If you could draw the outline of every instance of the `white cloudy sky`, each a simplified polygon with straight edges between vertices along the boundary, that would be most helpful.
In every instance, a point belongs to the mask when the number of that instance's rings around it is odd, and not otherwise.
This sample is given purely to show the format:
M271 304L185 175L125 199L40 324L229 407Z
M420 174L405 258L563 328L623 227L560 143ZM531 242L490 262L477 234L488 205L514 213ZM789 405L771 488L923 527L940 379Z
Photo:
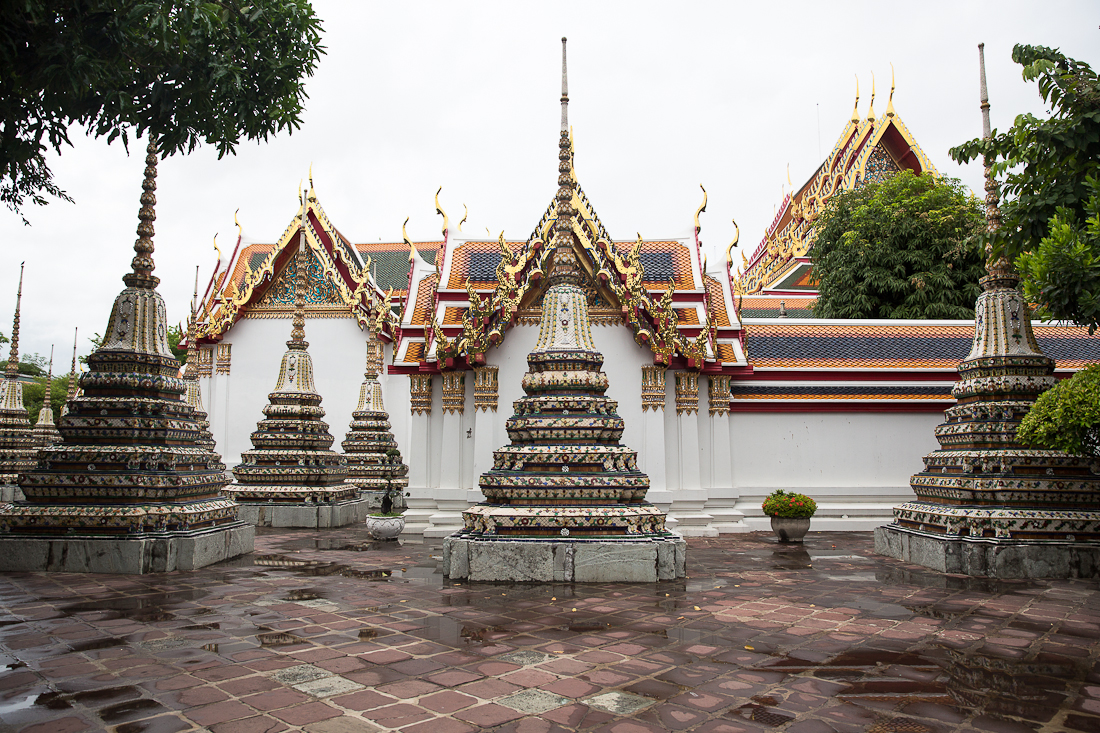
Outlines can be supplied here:
M214 264L213 235L228 256L235 236L232 213L239 207L246 240L272 241L295 214L297 186L311 164L319 197L336 226L355 241L398 240L406 215L413 239L437 238L441 221L433 212L433 193L442 184L441 203L456 223L465 202L471 214L463 232L526 238L555 191L561 35L569 36L570 108L580 182L614 238L686 235L705 184L710 197L701 235L713 264L732 237L735 216L750 254L771 219L789 174L796 187L806 181L851 114L856 74L860 82L860 112L865 115L875 73L877 113L885 111L892 61L896 74L895 108L939 170L980 190L981 168L951 163L948 148L980 133L976 44L984 40L994 127L1005 129L1019 112L1043 112L1034 86L1023 82L1009 52L1019 42L1052 46L1098 66L1100 6L1093 2L784 2L696 2L410 3L317 1L328 51L307 87L310 97L301 130L261 144L243 142L236 156L219 161L211 148L160 163L155 260L172 321L185 320L196 264L205 283ZM74 326L80 327L81 354L90 349L85 337L102 331L132 254L144 157L76 133L74 146L52 162L57 181L76 201L29 209L30 228L5 209L0 212L0 331L9 335L19 263L26 260L20 351L46 353L57 343L59 371L67 370Z

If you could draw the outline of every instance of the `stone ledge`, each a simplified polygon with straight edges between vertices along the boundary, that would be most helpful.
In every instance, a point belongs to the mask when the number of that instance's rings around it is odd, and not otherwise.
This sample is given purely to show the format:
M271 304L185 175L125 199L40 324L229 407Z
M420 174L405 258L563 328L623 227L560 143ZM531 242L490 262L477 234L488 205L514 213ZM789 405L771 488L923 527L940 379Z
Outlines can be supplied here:
M482 540L448 536L444 542L444 575L454 580L498 582L652 582L686 577L686 542L681 536L626 541L526 540Z
M946 537L919 532L891 525L876 527L874 548L876 553L929 568L944 573L1003 579L1038 578L1100 578L1100 544L1082 543L999 540L992 538Z
M48 537L8 536L0 537L0 572L72 572L137 574L192 570L254 552L255 527L242 523L234 524L187 534L146 535L139 537Z
M240 510L238 516L241 521L257 526L296 528L324 528L339 527L363 522L370 511L370 500L365 497L330 503L282 504L271 502L254 503L248 502L239 502Z

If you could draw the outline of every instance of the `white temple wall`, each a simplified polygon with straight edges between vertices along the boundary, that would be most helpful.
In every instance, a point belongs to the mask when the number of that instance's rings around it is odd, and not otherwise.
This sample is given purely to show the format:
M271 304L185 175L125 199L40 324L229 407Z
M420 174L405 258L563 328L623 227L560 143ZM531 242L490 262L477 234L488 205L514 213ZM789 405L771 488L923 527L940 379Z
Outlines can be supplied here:
M922 457L939 447L933 429L944 420L942 413L733 413L731 435L733 470L730 492L739 495L734 506L744 514L747 530L769 529L769 521L759 507L765 496L778 488L805 494L816 500L819 509L813 520L814 530L869 530L889 521L893 506L916 498L909 485L910 476L923 469ZM724 489L711 490L711 503L722 503Z

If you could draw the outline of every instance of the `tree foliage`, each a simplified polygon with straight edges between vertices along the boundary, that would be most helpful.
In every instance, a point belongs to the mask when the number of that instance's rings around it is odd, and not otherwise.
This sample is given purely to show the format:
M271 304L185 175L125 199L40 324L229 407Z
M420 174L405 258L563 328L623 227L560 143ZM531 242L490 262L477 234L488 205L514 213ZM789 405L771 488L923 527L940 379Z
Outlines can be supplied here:
M868 182L855 189L834 195L815 225L815 242L811 252L814 277L818 281L819 295L813 307L814 316L824 318L886 318L947 319L972 318L974 301L979 293L978 279L984 274L982 260L972 243L984 224L978 202L966 193L959 181L903 171L881 182Z
M1002 184L1001 225L997 232L983 234L982 242L990 244L995 255L1003 254L1015 262L1024 277L1025 295L1039 306L1039 315L1045 319L1077 321L1095 331L1099 314L1097 305L1100 240L1088 222L1095 216L1097 189L1090 179L1100 178L1100 85L1090 65L1065 56L1057 50L1040 46L1015 45L1012 60L1023 67L1023 79L1036 82L1040 96L1053 110L1046 120L1030 114L1018 115L1008 132L966 142L950 151L952 158L961 163L981 157L989 161Z
M1091 336L1100 325L1100 181L1090 175L1088 182L1092 192L1085 206L1085 218L1082 223L1074 211L1067 207L1060 207L1049 223L1049 235L1043 238L1038 247L1019 256L1015 262L1023 278L1023 291L1029 301L1036 304L1039 317L1045 320L1071 320L1088 327Z
M46 391L46 374L42 374L33 383L23 384L23 406L27 409L29 421L33 424L37 423L40 411L43 405ZM60 416L60 412L66 401L69 375L65 374L54 377L50 386L51 402L55 422Z
M201 141L215 146L220 156L233 152L241 137L262 140L279 131L299 128L305 95L302 79L313 74L324 48L320 44L321 23L305 0L21 0L0 3L0 200L18 214L26 201L41 205L51 196L69 199L55 183L44 154L69 144L69 126L75 124L111 141L153 133L163 156L194 149Z
M1065 451L1072 454L1100 456L1100 365L1093 365L1060 382L1056 386L1041 394L1017 429L1017 440L1026 445Z

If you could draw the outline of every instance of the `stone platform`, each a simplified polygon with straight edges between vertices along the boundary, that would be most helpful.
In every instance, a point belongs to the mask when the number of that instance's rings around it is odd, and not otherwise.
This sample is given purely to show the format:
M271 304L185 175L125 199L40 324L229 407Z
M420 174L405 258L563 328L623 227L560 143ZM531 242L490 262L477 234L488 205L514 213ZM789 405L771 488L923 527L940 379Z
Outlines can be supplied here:
M293 528L314 528L341 527L364 521L372 506L370 498L361 496L353 499L324 503L304 503L300 504L255 502L239 502L240 510L238 515L241 520L256 526Z
M610 582L653 582L683 578L686 574L686 541L677 534L666 538L647 538L636 540L489 540L453 536L445 539L443 549L443 573L452 580L484 581L605 583Z
M1083 542L1008 540L984 537L946 537L888 525L875 528L874 539L875 551L883 555L946 573L1001 579L1036 578L1100 578L1100 544Z
M138 574L194 570L245 554L253 552L255 531L253 526L239 522L210 529L192 532L146 533L139 537L98 537L88 536L44 537L24 536L0 538L0 572L60 572Z

